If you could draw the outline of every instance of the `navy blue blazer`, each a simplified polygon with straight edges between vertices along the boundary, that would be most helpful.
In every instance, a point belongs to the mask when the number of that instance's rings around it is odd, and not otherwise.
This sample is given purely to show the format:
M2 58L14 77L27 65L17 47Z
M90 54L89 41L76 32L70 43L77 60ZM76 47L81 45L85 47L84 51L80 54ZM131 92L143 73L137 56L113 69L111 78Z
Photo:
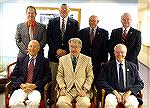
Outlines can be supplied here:
M95 77L96 77L99 72L100 69L99 68L101 67L101 63L104 63L108 61L108 31L105 30L101 28L97 27L96 31L95 36L93 39L92 43L91 45L90 38L90 27L86 27L88 28L85 28L81 30L78 32L78 36L82 41L82 46L81 53L91 57L92 59L92 61L93 69Z
M37 56L35 65L33 77L33 82L31 83L36 84L37 87L36 90L40 91L42 94L44 90L44 86L47 85L45 84L51 81L51 75L50 75L51 73L49 68L49 64L48 59L47 59L42 56ZM24 83L26 83L26 80L28 68L29 56L24 56L19 58L18 57L16 65L11 75L11 81L13 82L14 88L15 89L19 89L21 84Z
M128 32L127 36L127 40L126 38L124 45L125 44L127 48L127 51L126 60L136 64L139 69L138 64L138 56L141 49L141 32L131 27ZM120 28L116 29L112 30L112 31L109 42L109 52L111 57L110 60L115 60L114 53L114 46L120 43L122 43L121 40L121 38L123 30L122 29L124 28Z
M53 62L58 62L58 58L56 56L56 51L59 49L63 49L69 53L69 49L68 42L70 38L72 38L76 37L77 33L79 30L79 25L77 21L73 19L68 17L67 23L66 26L66 30L63 36L61 35L60 24L60 17L59 17L49 20L49 22L47 30L47 41L49 48L48 55L48 59Z
M119 86L117 70L117 64L115 60L113 61L107 62L103 67L101 74L100 73L99 77L97 81L97 86L99 91L102 87L103 88L105 89L107 94L113 92L113 90L118 90L116 91L121 92ZM141 97L138 96L138 92L143 89L144 85L144 84L140 77L138 73L137 66L134 64L130 62L125 61L126 75L126 91L130 90L132 93L132 94L136 96L138 100L142 100Z

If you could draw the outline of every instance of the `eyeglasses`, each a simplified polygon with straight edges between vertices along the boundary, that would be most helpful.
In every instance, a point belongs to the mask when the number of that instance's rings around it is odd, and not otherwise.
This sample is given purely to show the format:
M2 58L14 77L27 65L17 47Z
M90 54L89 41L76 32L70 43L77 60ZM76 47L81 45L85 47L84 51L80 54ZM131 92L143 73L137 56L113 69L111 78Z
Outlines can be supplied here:
M116 51L115 51L115 53L119 54L122 53L120 54L125 54L127 52L123 51L120 52Z

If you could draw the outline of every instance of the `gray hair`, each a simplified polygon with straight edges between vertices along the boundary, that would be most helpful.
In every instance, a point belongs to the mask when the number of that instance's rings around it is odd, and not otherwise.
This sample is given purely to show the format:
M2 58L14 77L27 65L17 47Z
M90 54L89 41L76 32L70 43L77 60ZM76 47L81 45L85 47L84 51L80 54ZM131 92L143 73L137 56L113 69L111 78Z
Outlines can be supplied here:
M121 47L126 50L127 53L127 47L123 44L119 43L121 44L117 44L114 48L114 50L115 52L117 48L120 47Z
M82 48L82 41L78 38L71 38L68 42L69 45L71 42L79 43L79 47Z

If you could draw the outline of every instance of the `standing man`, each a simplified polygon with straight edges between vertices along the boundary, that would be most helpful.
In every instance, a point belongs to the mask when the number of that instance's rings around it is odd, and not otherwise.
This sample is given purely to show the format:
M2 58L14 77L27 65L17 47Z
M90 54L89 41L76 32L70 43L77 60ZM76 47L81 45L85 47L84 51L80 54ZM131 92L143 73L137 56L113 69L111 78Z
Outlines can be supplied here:
M128 61L129 61L136 64L139 70L138 61L138 57L141 47L141 32L131 27L131 20L132 22L131 15L129 13L125 13L121 16L121 20L123 27L116 29L112 30L111 36L109 42L109 48L110 56L111 56L110 60L115 60L114 52L113 50L114 46L118 44L118 43L122 43L122 44L126 45L127 49L127 54L125 59Z
M103 66L102 72L103 73L99 75L97 86L98 84L98 89L104 88L106 90L105 107L106 108L117 108L115 107L119 104L123 106L123 107L120 108L137 108L140 102L141 105L142 103L142 98L137 94L143 89L144 85L144 84L139 75L138 72L137 66L133 63L126 61L125 58L127 53L127 49L125 45L123 44L117 44L114 48L114 55L116 59L107 63Z
M18 46L19 50L18 57L23 56L27 54L27 47L29 42L34 39L35 40L37 40L40 44L40 49L39 53L44 56L44 51L43 47L44 48L46 44L47 35L46 37L46 26L35 21L35 18L37 14L36 11L35 7L31 6L28 6L26 9L26 11L27 21L23 23L17 25L17 29L15 38L16 40L16 45Z
M50 62L50 66L52 74L52 80L54 85L52 86L51 93L52 99L54 95L54 90L56 83L56 77L58 65L58 61L59 57L60 57L69 53L69 51L68 42L70 38L75 37L79 29L79 25L77 21L73 19L68 17L68 15L70 11L69 7L65 4L62 4L60 8L59 9L60 17L55 18L50 20L48 25L47 32L47 41L49 48L48 54L48 58Z
M89 25L90 27L85 28L79 31L78 35L81 40L82 40L83 46L81 52L82 53L86 55L91 57L92 58L92 62L94 75L95 81L100 71L102 64L106 63L108 60L108 31L107 31L103 29L98 27L97 25L99 21L97 16L93 15L91 17L90 15L89 21Z
M82 46L82 41L78 38L71 38L68 43L69 43L69 47L70 53L64 56L59 58L59 60L58 73L56 78L58 85L59 89L58 93L58 100L57 104L58 108L72 108L72 106L71 102L74 100L76 100L77 101L76 106L76 108L89 108L90 104L90 98L89 98L91 91L90 93L92 83L94 78L93 73L92 67L91 58L80 53Z
M41 99L41 95L44 93L44 87L51 79L49 65L48 59L47 59L42 56L38 54L38 52L40 49L40 45L38 41L36 40L32 40L29 42L28 49L28 55L20 57L17 59L17 63L11 75L11 80L13 84L14 90L14 91L11 96L9 102L9 106L12 108L38 108Z

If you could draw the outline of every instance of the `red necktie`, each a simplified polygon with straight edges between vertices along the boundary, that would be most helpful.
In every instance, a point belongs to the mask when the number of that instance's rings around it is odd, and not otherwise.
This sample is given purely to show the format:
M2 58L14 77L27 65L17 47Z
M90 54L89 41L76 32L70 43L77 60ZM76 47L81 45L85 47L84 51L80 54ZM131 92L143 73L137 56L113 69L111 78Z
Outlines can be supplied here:
M34 58L31 58L29 62L30 62L28 66L28 69L26 82L28 83L32 83L33 74L34 68Z
M94 29L92 28L90 32L90 39L91 45L94 37Z
M127 32L126 34L127 30L125 29L122 34L121 41L122 39L122 43L124 43L127 37Z

